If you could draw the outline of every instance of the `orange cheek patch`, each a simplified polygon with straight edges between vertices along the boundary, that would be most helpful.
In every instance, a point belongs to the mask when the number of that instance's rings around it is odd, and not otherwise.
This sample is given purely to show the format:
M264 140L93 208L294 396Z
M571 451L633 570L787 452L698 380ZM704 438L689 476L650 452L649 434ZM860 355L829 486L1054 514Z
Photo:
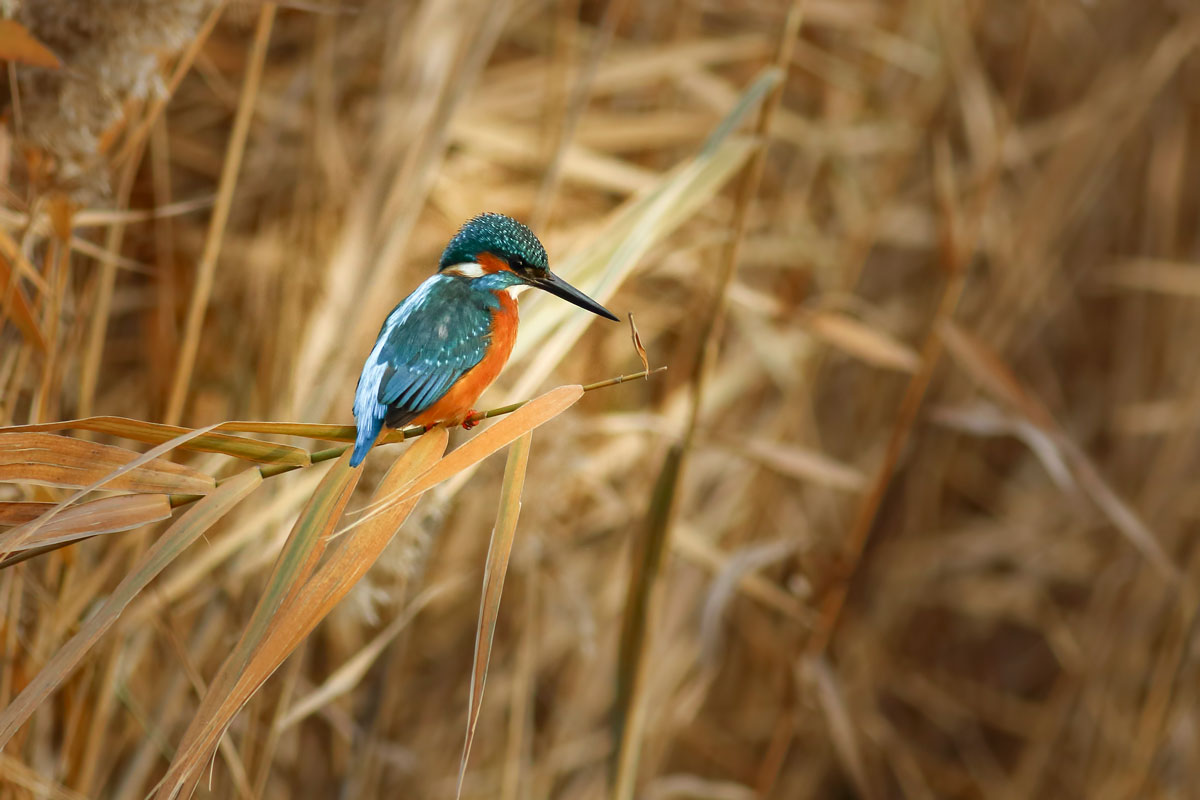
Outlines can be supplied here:
M501 271L512 271L507 263L502 259L490 253L479 253L476 259L480 266L488 273L495 273Z

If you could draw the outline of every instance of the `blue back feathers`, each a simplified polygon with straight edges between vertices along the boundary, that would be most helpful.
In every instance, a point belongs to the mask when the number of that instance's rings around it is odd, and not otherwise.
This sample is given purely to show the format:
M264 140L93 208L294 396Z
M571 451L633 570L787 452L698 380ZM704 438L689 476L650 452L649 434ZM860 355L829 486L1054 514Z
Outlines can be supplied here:
M453 265L475 261L478 254L486 252L502 257L511 264L519 260L538 270L548 270L548 261L544 248L534 233L527 227L516 220L504 215L495 213L486 213L477 216L466 222L449 242L443 253L438 267L439 271Z
M492 312L500 306L492 291L481 291L472 287L468 280L438 273L426 280L390 313L364 366L356 391L354 409L358 431L350 466L357 466L365 457L385 423L394 429L403 426L435 403L467 372L482 360L490 343Z

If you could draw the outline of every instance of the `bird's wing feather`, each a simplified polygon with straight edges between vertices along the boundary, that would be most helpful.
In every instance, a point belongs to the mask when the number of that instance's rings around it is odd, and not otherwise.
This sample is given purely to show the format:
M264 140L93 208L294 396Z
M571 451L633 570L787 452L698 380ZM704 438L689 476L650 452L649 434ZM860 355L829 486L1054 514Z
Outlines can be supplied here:
M364 365L355 394L354 411L358 433L350 465L360 464L385 423L392 428L402 426L436 403L460 379L484 358L490 345L492 314L500 303L491 292L472 290L465 281L439 273L429 278L392 310L382 326L375 345Z
M388 426L397 427L406 423L431 406L486 355L490 340L492 305L497 303L491 294L474 291L463 281L447 276L434 276L396 308L385 323L371 359L382 367L375 387L361 386L359 401L365 406L374 406L375 415L386 418Z

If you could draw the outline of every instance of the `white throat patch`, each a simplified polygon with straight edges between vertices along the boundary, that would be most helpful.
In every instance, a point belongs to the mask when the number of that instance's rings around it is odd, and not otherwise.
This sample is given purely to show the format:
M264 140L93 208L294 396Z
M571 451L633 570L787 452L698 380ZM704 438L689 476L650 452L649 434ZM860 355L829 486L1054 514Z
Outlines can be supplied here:
M468 278L477 278L482 277L487 273L480 264L473 262L463 262L446 267L441 273L460 276Z

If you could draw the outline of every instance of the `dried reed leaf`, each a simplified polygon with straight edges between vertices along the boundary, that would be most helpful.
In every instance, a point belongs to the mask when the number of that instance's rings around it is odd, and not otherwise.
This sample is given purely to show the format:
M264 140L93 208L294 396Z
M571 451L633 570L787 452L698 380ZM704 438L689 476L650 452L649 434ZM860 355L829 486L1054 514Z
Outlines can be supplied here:
M740 574L735 588L752 599L806 625L811 625L812 613L795 594L753 572ZM717 575L721 574L727 569L732 556L717 547L686 525L679 525L672 539L672 552Z
M1021 440L1039 460L1057 486L1064 491L1076 491L1078 487L1066 462L1065 457L1051 433L1011 414L1007 414L990 404L963 408L934 408L931 414L931 420L951 428L978 436L1011 435Z
M569 255L557 270L602 303L610 298L648 249L664 238L705 205L746 161L755 146L753 141L731 137L738 124L761 100L766 91L780 80L777 71L767 70L750 85L694 158L679 165L651 192L627 205L608 222L586 247ZM522 336L515 345L512 360L530 359L513 391L518 396L530 394L549 374L593 321L585 315L576 314L563 303L533 302L527 314L523 309Z
M645 704L641 701L646 669L646 647L651 597L661 569L663 552L667 541L683 457L681 445L675 445L667 453L655 484L642 532L631 553L632 561L621 627L616 677L616 694L613 730L613 751L616 755L611 767L613 798L627 800L634 795L640 751L641 732L645 716Z
M11 234L0 225L0 253L3 257L0 261L0 268L9 269L15 268L17 277L30 282L40 295L51 292L51 288L45 276L40 272L39 268L32 263L23 251L21 245ZM29 223L27 215L17 215L14 219L8 220L14 224L23 227ZM6 279L5 286L7 290L8 283ZM0 210L0 216L5 213Z
M347 463L347 456L338 459L305 506L279 556L262 598L247 628L245 638L247 660L253 656L257 648L257 643L276 622L275 614L292 601L312 574L324 553L333 531L358 481L359 475L352 475Z
M30 522L54 507L55 503L49 502L21 501L6 501L0 503L0 526L14 526Z
M1200 264L1148 259L1138 259L1118 266L1104 272L1099 276L1099 280L1105 284L1118 288L1144 291L1184 298L1200 298Z
M45 352L48 345L47 337L39 324L28 296L13 272L7 257L0 255L0 324L6 319L10 319L26 340L40 351Z
M297 436L326 441L353 441L357 432L354 425L338 425L315 423L240 421L232 421L224 424L222 429L239 432Z
M767 439L757 438L740 443L739 447L745 454L776 471L794 478L848 491L860 491L866 484L866 478L862 472L817 451Z
M190 214L194 212L211 208L215 198L210 194L200 196L150 208L138 209L123 209L101 208L82 209L74 212L71 222L74 229L101 227L122 223L126 224L166 219ZM56 222L53 226L57 233L59 227Z
M697 361L696 373L692 376L694 396L690 419L682 442L670 447L656 481L641 541L635 545L619 643L614 751L616 758L611 771L613 800L630 800L634 797L648 703L644 688L648 657L648 637L655 592L670 534L684 463L693 441L709 360L702 355ZM705 319L699 352L707 354L723 315L725 293L732 280L740 238L744 233L749 205L761 177L766 143L764 139L746 153L752 158L740 184L732 229L715 298ZM701 148L701 159L721 149L726 138L751 110L759 108L757 133L764 137L780 93L771 94L783 80L783 70L778 65L765 69L744 92L732 111L713 132ZM779 59L784 65L801 18L802 4L792 6L783 31ZM636 239L636 232L622 246L621 253Z
M167 518L171 515L172 509L167 494L136 494L102 498L67 509L39 528L34 534L26 536L20 527L0 535L0 551L15 552L39 546L67 542L100 534L124 531ZM46 514L55 504L37 504L45 506L41 511ZM36 517L27 523L33 523Z
M159 537L130 573L70 640L60 647L33 679L0 715L0 750L37 708L72 672L87 652L112 625L131 600L173 560L259 485L262 479L257 470L248 470L226 481L211 494L197 502Z
M157 445L189 432L189 428L114 416L97 416L80 419L0 428L0 434L18 432L46 432L68 430L85 430ZM308 452L300 448L221 433L213 432L192 439L180 445L179 449L223 454L259 463L305 466L309 463ZM280 423L267 426L280 429L261 431L268 433L292 433L290 424ZM217 430L248 430L238 427L239 423L222 423Z
M456 798L461 798L463 783L480 713L502 593L521 505L521 499L531 443L532 432L527 432L511 445L505 469L497 516L488 547L474 648L467 727L459 768Z
M22 528L23 536L9 543L8 548L18 547L24 538L34 535L40 527L48 523L58 514L89 492L108 486L121 479L126 475L146 465L154 462L162 456L183 444L212 430L217 425L211 425L190 432L163 443L140 455L108 472L92 483L79 489L33 521ZM0 434L0 439L7 435L22 436L43 436L48 434ZM0 550L1 563L11 550ZM50 437L62 440L66 437ZM4 451L0 447L0 455ZM121 448L111 448L117 451Z
M590 86L590 94L595 98L626 89L641 89L658 81L675 80L681 73L706 66L739 61L755 62L770 50L760 35L743 35L718 38L690 39L650 48L627 48L601 63ZM513 106L536 107L544 92L544 74L532 61L513 63L495 71L464 106L465 112L473 116L499 114Z
M939 329L942 340L951 356L979 384L995 397L1004 402L1026 417L1034 424L1044 428L1053 427L1053 421L1048 412L1037 400L1030 396L1008 366L988 347L976 337L968 333L951 320L946 319Z
M1195 402L1185 397L1170 398L1131 403L1120 408L1116 412L1113 422L1114 429L1122 435L1147 436L1186 432L1200 426L1200 417L1193 412Z
M0 23L0 60L22 63L32 66L58 70L62 63L55 54L28 31L24 26L12 19L2 19Z
M0 774L5 780L7 785L15 790L19 787L27 792L30 797L43 797L49 800L85 800L85 796L62 786L41 774L39 770L33 768L14 756L0 753Z
M703 405L710 420L735 418L758 453L719 437L680 480L681 513L665 548L685 560L677 577L665 562L645 644L645 716L635 794L648 800L849 795L924 798L1190 796L1197 781L1190 599L1113 533L1161 534L1162 550L1194 576L1188 533L1198 505L1190 486L1200 432L1196 314L1196 74L1200 19L1190 3L977 3L798 0L817 29L797 44L729 295L731 320ZM564 277L592 290L636 222L617 229L634 187L667 183L766 60L788 3L685 2L657 12L624 5L473 3L376 4L372 13L331 19L281 12L266 65L197 354L193 402L201 417L336 420L370 341L388 303L375 290L429 271L453 224L486 209L533 221ZM137 34L187 5L143 2L154 14L102 14L96 1L30 0L2 4L105 97L55 97L37 86L69 75L18 65L8 124L1 126L0 279L0 421L53 420L75 411L87 324L97 310L97 259L117 265L99 386L107 412L157 414L211 213L178 214L216 189L259 4L236 0L208 41L185 22L162 48L143 49ZM488 680L502 713L480 716L464 797L608 796L596 766L609 752L606 673L630 568L626 538L663 424L677 427L687 410L686 375L663 387L664 414L605 414L606 402L573 412L589 435L582 461L573 435L539 439L539 453L574 473L524 491L526 504L563 490L579 500L547 516L551 561L529 585L519 654ZM328 467L278 479L182 554L121 612L121 636L105 636L0 753L0 796L145 798L246 618L224 598L267 577L278 543ZM374 795L402 782L401 794L447 795L464 720L459 669L428 673L429 659L466 660L461 635L476 604L459 600L464 571L449 551L418 578L454 593L404 656L391 661L405 619L375 630L349 607L326 652L288 664L284 709L322 717L268 738L275 693L233 723L220 748L236 756L208 793L219 797ZM122 536L0 576L0 710L13 698L137 560ZM636 262L614 296L683 361L736 225L728 224L734 177ZM108 176L134 165L131 198L77 213L68 264L46 178L75 176L21 157L34 104L76 113L59 138L85 134L91 107L127 113L89 168ZM581 324L572 308L543 329L540 313L563 303L526 293L518 355L496 401L537 395L565 365L615 375L626 332L596 324L584 349L543 349ZM823 358L857 362L802 329L806 313L835 308L922 351L923 364L906 391L849 392ZM960 320L1058 419L1048 428L991 388L922 377L939 363L938 282L965 284ZM430 529L447 545L495 521L465 469L433 490ZM717 670L696 664L702 605L718 611L736 571L738 594ZM790 536L810 555L794 568L741 571L759 545ZM237 435L310 446L281 434L347 441L352 426L269 424ZM1109 511L1062 496L1054 484L1087 498L1062 429L1083 444ZM142 62L150 95L119 108L106 71ZM836 660L796 681L797 649L835 629ZM112 51L85 62L55 32L79 38L91 20L115 34ZM960 408L956 436L911 423L948 405ZM0 520L23 526L58 506L0 504ZM867 589L842 620L826 601L845 585ZM620 21L592 82L587 74L606 22ZM568 143L575 171L541 210ZM131 226L125 253L99 245L115 223ZM589 271L569 272L594 247L608 250ZM571 99L591 95L572 137ZM854 467L870 472L861 498L850 487ZM889 310L886 318L857 314L859 299ZM1000 422L978 413L972 395L1000 410ZM199 633L172 654L179 624ZM497 6L515 15L482 31ZM867 576L856 555L878 546ZM807 456L845 458L830 471ZM324 563L360 530L329 544ZM308 336L299 358L287 331ZM487 60L477 79L461 62ZM44 358L31 319L50 341ZM833 291L847 303L812 304Z
M188 794L228 724L243 703L233 700L235 688L244 680L250 663L260 653L265 638L274 625L276 614L288 599L295 596L304 580L310 575L362 472L348 468L348 453L337 460L322 480L296 521L279 555L266 587L240 639L210 684L159 789L158 797L176 797L187 785Z
M322 684L290 707L273 725L276 735L293 726L329 703L351 691L360 684L370 668L387 647L415 618L420 611L458 586L461 582L455 581L450 584L442 584L425 589L405 607L404 612L394 619L357 653L334 670Z
M703 800L759 800L761 793L744 784L734 781L705 778L693 773L674 773L651 779L647 783L645 796L657 800L682 800L686 799Z
M630 328L631 339L636 351L643 366L643 370L647 372L646 379L649 380L649 365L646 351L639 334L632 312L629 312L628 317Z
M844 770L851 778L858 796L868 800L879 796L869 780L861 746L843 695L827 662L822 657L806 660L797 670L797 680L813 684L829 727L829 738Z
M1137 513L1108 483L1083 450L1063 436L1059 436L1059 445L1070 457L1074 476L1077 482L1109 520L1158 571L1175 586L1183 578L1180 570L1165 552L1158 538Z
M909 373L916 372L920 364L920 357L915 350L886 333L844 314L832 311L818 311L803 318L804 327L813 335L845 353L877 367Z
M75 205L69 196L65 192L55 191L50 196L47 202L47 212L53 233L61 242L69 243L72 237L72 232L74 225Z
M311 608L319 608L321 617L327 614L374 562L415 506L417 495L361 522L353 535L345 538L322 566L318 574L305 585L301 594L293 595L279 622L279 628L293 631L290 635L297 644L319 620L304 616L294 605L302 599ZM438 427L420 438L398 458L374 492L373 497L385 497L409 486L440 464L448 441L448 431ZM308 630L297 636L294 631L306 625Z
M512 413L478 434L442 459L436 466L405 490L373 502L366 510L370 513L346 529L353 528L392 503L404 502L426 492L434 486L471 467L523 435L549 421L577 402L583 393L583 387L576 385L567 385L555 388L528 402Z
M297 436L321 441L344 442L354 442L357 432L354 425L340 425L319 423L245 421L229 421L220 426L222 430L239 432ZM379 443L392 443L399 442L412 437L405 435L405 430L411 431L420 429L409 428L400 430L386 429Z
M1050 435L1056 448L1067 459L1075 483L1083 489L1119 532L1165 576L1173 582L1180 579L1180 572L1163 549L1157 537L1127 503L1109 485L1084 451L1069 438L1038 399L1030 393L991 349L947 320L940 330L948 350L972 377L997 398L1007 403L1025 421ZM1028 441L1038 442L1026 430L1022 436ZM1054 473L1052 463L1046 466Z
M204 317L210 303L216 268L257 98L276 12L276 4L268 2L260 5L258 20L231 133L227 143L217 194L193 290L190 295L184 330L167 404L166 420L173 424L180 420L192 377Z
M696 141L696 131L708 129L716 119L711 113L666 109L657 110L641 109L631 112L613 110L587 109L581 118L575 139L582 144L608 152L643 151L652 147L690 146Z
M674 170L657 190L627 206L606 225L589 246L568 256L556 270L601 302L607 302L648 250L673 232L704 205L745 162L753 148L752 141L738 138L723 142L713 152L704 154ZM514 347L512 360L527 360L520 379L512 389L515 396L531 394L548 376L596 318L572 312L570 305L534 297L527 314L523 309L522 334Z
M778 562L794 553L800 544L794 537L751 545L728 555L719 572L714 579L703 604L700 619L700 644L704 662L711 666L719 664L722 619L739 586L747 576L762 568Z
M104 445L46 433L0 433L0 481L80 488L102 479L112 471L131 464L142 456L137 452L110 445ZM105 482L105 489L157 493L206 494L214 489L215 483L211 476L186 466L155 458Z
M320 570L298 592L291 580L305 573L312 547L307 544L315 536L326 537L336 521L362 471L349 469L347 454L337 461L295 525L266 590L241 640L209 688L161 784L158 797L169 798L190 794L222 734L245 702L370 567L415 505L417 499L389 506L340 544ZM445 430L438 428L421 438L399 458L377 490L377 494L398 492L436 464L449 438Z
M499 119L492 118L488 125L479 125L476 117L458 120L452 127L451 134L458 145L481 156L517 167L539 167L543 158L536 133L525 127L502 123ZM607 191L628 195L649 190L657 182L658 174L629 162L593 151L580 145L569 145L563 155L562 174L565 180Z
M367 526L341 545L318 574L304 586L296 579L311 573L317 551L315 536L325 537L336 521L335 508L339 514L349 493L338 494L345 487L354 488L348 469L347 455L340 458L302 514L277 563L276 569L241 641L214 680L167 773L158 796L173 797L195 785L201 769L230 721L246 700L357 580L379 554L366 558L360 552L367 542L377 542L380 551L385 543L382 532L389 538L423 492L475 463L566 410L582 396L582 386L563 386L545 393L482 432L441 460L433 460L444 448L447 435L442 427L426 433L409 451L412 461L398 461L396 479L379 487L380 498L367 506L372 511L339 534ZM330 500L336 493L339 498L336 504ZM393 526L384 524L399 517Z

